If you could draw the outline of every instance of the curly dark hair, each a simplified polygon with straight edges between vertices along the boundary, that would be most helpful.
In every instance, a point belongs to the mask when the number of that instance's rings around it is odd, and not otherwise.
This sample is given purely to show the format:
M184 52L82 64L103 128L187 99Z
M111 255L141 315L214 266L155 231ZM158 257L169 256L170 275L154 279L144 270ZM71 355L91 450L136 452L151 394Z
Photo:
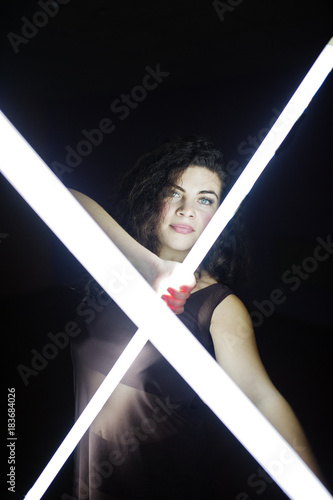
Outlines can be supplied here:
M141 156L135 165L123 178L116 194L114 207L116 211L113 215L127 232L133 236L136 240L155 254L159 253L159 244L156 234L163 202L170 188L176 184L179 178L189 165L205 167L219 176L222 186L221 201L225 197L230 187L230 179L223 160L222 152L204 137L190 137L175 137L167 140L151 151ZM216 241L202 262L199 271L205 270L217 281L234 289L241 285L245 277L248 263L247 247L245 243L240 210L236 214Z

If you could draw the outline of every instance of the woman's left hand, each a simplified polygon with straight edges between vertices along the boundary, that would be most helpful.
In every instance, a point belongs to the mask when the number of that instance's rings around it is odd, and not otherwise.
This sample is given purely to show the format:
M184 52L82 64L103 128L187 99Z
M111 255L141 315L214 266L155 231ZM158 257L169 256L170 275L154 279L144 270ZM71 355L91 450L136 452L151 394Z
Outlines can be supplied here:
M166 261L159 258L157 273L153 281L152 285L156 292L161 295L161 297L172 311L177 315L182 313L186 302L196 285L196 281L194 275L185 271L181 263L172 261Z
M167 290L169 294L165 294L161 297L166 303L171 310L176 314L181 314L184 310L184 308L186 301L189 297L193 288L188 286L182 286L178 291L172 288L168 288Z

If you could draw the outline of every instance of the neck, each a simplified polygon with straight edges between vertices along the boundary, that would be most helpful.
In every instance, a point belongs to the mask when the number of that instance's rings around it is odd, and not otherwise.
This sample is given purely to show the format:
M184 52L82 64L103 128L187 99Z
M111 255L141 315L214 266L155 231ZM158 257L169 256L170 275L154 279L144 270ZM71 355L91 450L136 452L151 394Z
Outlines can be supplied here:
M179 251L173 251L166 249L162 249L158 255L161 259L171 261L178 262L182 263L189 252L185 251L183 252Z
M208 272L204 270L200 270L200 267L195 271L196 287L192 291L192 293L200 289L204 288L213 284L217 283L216 279L210 276ZM178 262L182 263L189 252L188 251L180 252L174 251L167 249L162 249L159 254L159 257L164 260Z
M213 284L217 284L217 281L213 278L205 271L200 272L196 271L195 273L196 283L197 283L195 288L193 289L191 293L195 292L199 290L207 287Z

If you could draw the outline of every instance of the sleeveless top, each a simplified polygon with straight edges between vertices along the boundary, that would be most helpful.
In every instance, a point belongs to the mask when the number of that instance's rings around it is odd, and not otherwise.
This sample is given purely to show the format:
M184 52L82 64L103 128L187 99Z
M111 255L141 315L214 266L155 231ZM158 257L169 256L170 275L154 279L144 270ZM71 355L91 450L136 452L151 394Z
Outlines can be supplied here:
M210 455L205 424L205 413L208 409L193 390L149 341L138 356L80 442L75 452L74 495L79 500L164 500L209 499L214 497L214 481L211 475ZM71 350L74 370L75 406L76 418L79 416L137 329L119 307L105 295L81 303L77 310L77 321L82 332L71 340ZM217 305L232 292L229 288L219 284L214 284L191 294L185 305L185 311L177 316L210 353L214 357L213 342L209 331L212 314Z

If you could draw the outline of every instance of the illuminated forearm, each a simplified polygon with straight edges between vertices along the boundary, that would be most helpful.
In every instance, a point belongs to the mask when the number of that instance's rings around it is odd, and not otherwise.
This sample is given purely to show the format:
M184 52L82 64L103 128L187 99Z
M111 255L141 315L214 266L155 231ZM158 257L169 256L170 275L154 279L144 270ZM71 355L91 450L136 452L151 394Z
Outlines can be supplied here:
M276 429L280 433L315 474L320 478L321 474L314 457L311 451L310 446L298 420L290 406L284 398L277 391L264 398L257 406L257 407Z
M154 285L156 279L159 271L160 263L160 259L154 254L141 245L124 230L104 209L93 200L87 196L75 190L70 189L70 191L85 209L94 219L103 230L140 273L151 285Z

